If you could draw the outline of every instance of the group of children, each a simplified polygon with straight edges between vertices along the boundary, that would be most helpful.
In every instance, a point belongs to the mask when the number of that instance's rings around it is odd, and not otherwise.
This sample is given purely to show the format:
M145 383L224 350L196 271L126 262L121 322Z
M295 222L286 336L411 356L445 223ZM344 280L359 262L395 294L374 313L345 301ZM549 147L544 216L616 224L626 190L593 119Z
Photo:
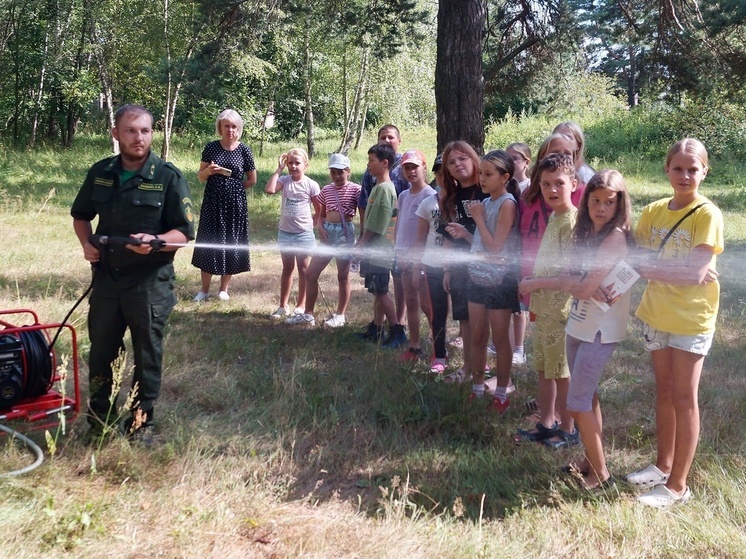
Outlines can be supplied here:
M712 343L719 297L715 256L723 250L723 217L717 207L697 191L708 170L707 152L699 141L689 138L672 145L664 164L674 195L645 207L636 228L632 227L630 198L622 175L613 169L595 172L583 162L584 137L577 124L562 122L542 144L534 165L528 145L517 143L480 157L466 141L450 142L434 162L435 188L428 185L426 157L417 149L398 154L399 130L389 124L379 131L379 142L369 149L366 175L361 186L351 182L348 158L334 153L328 161L332 183L322 188L303 174L309 160L302 149L284 154L266 187L266 193L283 192L279 237L283 264L280 306L271 316L293 324L313 324L319 275L334 256L337 260L339 295L337 310L324 323L331 327L343 326L350 296L349 263L357 255L366 289L374 296L372 319L360 336L388 347L408 346L401 359L409 361L430 357L430 370L448 383L472 382L471 402L486 401L500 416L510 407L511 365L526 362L522 344L529 315L533 321L532 366L538 373L538 421L532 429L519 429L515 439L539 442L556 449L584 442L585 460L571 466L588 490L613 484L604 456L598 388L602 373L619 342L625 339L630 306L630 292L613 293L608 278L615 269L649 280L636 314L644 323L645 349L650 352L656 383L656 419L659 449L656 463L625 477L630 484L650 490L637 498L647 505L662 508L688 500L691 494L686 482L699 435L697 392L703 361ZM447 375L446 326L449 306L463 342L463 366ZM425 354L420 340L420 311L428 319L433 339L433 355ZM300 270L296 312L289 314L288 301L294 265ZM485 382L490 338L495 352L494 380ZM314 250L312 207L316 210L315 224L323 250ZM361 233L356 236L353 218L360 207ZM393 276L396 298L389 296L389 283Z

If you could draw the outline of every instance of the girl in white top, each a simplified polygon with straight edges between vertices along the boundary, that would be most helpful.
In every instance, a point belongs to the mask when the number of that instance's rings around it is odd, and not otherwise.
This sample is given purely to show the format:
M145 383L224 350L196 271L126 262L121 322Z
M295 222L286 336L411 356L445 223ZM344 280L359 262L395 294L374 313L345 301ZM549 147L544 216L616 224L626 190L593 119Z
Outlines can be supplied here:
M435 190L427 184L427 168L424 154L420 150L412 149L403 154L400 164L405 178L411 186L399 194L397 205L398 209L395 236L396 241L395 246L397 264L401 270L401 279L406 304L407 322L409 329L409 347L400 358L404 363L428 357L422 352L420 336L420 309L430 319L431 313L426 282L420 266L420 259L413 249L416 245L419 218L416 213L419 206L422 201L435 195Z
M278 236L283 266L281 280L280 305L276 311L269 316L274 319L281 320L286 318L290 293L293 281L292 275L297 262L299 279L298 292L294 314L305 314L306 287L305 274L310 261L310 254L315 248L314 226L315 218L310 211L313 206L315 216L319 215L320 205L317 199L320 193L320 188L317 182L305 176L305 171L308 167L308 156L304 149L295 148L280 156L277 168L268 181L264 191L269 194L282 193L282 197ZM281 175L286 166L289 174Z
M602 283L609 273L628 253L631 222L631 208L629 196L622 176L617 170L602 170L595 174L588 183L578 209L577 222L573 232L574 250L582 264L582 278L571 290L573 301L566 329L567 358L571 373L571 381L567 399L567 409L571 412L585 448L585 460L573 467L583 474L582 484L587 490L609 484L610 475L607 468L602 445L602 418L598 395L598 388L603 371L618 343L625 339L630 306L630 291L625 292L605 313L593 300L606 301Z

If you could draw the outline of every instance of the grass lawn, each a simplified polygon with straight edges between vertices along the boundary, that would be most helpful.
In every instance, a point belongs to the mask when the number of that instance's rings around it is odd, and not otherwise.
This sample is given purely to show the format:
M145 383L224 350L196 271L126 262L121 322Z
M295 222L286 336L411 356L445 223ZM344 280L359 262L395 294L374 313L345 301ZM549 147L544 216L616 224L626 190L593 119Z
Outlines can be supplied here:
M176 254L178 304L169 321L156 446L146 449L117 438L100 447L84 446L85 419L77 419L50 449L42 432L30 433L48 454L43 465L26 476L0 480L0 557L19 559L42 557L395 558L533 557L538 558L734 558L746 556L746 376L740 371L746 352L745 300L746 206L741 167L714 162L702 192L719 204L726 217L726 251L721 258L721 311L714 346L705 364L700 393L702 434L690 481L694 497L689 504L664 513L641 508L626 483L600 494L586 494L558 468L583 454L579 447L554 453L532 444L514 445L511 440L516 428L530 424L523 403L536 395L536 375L526 367L516 370L513 407L502 420L465 404L469 387L447 386L428 377L425 365L401 366L397 355L357 340L353 334L370 320L371 299L355 276L348 327L335 331L291 327L268 320L279 298L280 255L260 248L275 239L280 197L264 196L262 188L286 146L270 145L258 159L259 183L249 196L252 272L234 277L230 301L191 302L200 282L188 248ZM107 154L106 138L82 141L74 150L0 154L0 235L4 239L0 273L0 309L33 308L44 322L59 322L90 283L90 272L72 230L69 206L89 165ZM619 346L600 386L607 456L612 474L620 477L655 458L654 384L648 358L642 349L639 322L630 318L628 340ZM669 194L661 162L649 162L628 154L613 161L594 160L596 167L618 167L628 180L637 216L644 204ZM197 207L202 197L196 174L201 147L175 144L174 160L190 181ZM19 445L5 438L0 441L0 473L22 467L33 460ZM336 302L336 275L332 266L323 273L316 320L323 319ZM87 379L86 301L69 318L79 334L82 380ZM417 147L433 158L434 132L422 131L404 138L403 147ZM325 156L337 146L328 139L308 173L322 185L327 183ZM366 149L351 154L356 178L361 177ZM57 356L70 352L70 337L60 338ZM124 367L125 385L130 375L131 357ZM29 425L12 424L23 432Z

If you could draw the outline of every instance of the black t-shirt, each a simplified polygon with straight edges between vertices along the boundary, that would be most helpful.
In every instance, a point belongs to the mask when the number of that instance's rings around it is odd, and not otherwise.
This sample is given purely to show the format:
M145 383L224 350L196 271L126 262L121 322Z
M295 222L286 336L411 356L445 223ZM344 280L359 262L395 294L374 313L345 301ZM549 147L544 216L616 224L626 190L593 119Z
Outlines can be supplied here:
M463 226L473 235L476 230L476 224L470 213L469 208L472 204L479 204L490 195L483 193L480 186L475 184L467 187L458 188L456 199L456 217L455 222ZM470 250L471 243L464 239L454 239L449 235L445 236L453 243L453 247L462 250Z

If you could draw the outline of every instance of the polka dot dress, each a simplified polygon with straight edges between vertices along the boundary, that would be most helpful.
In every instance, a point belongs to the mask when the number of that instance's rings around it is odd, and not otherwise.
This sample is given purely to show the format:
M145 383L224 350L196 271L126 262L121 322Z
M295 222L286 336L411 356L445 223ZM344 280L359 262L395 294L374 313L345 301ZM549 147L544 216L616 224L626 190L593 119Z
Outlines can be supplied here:
M244 173L256 170L252 150L241 142L235 150L229 151L221 147L220 140L207 144L203 151L201 161L209 163L214 161L218 165L232 170L231 177L216 174L209 177L206 184L196 239L196 244L220 244L227 245L225 249L195 247L192 259L192 265L207 273L214 275L231 275L250 270L250 260L248 248L248 214L246 193L242 184Z

